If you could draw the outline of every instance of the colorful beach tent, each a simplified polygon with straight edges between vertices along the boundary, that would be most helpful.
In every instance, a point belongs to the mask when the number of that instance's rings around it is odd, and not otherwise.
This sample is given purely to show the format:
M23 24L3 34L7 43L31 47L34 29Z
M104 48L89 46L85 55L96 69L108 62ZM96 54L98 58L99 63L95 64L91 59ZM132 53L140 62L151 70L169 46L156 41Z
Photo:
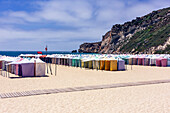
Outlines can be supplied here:
M35 65L35 76L44 76L45 74L45 62L44 62L40 59L39 58L37 59L32 58L31 61L32 62L36 63L35 64L34 67Z

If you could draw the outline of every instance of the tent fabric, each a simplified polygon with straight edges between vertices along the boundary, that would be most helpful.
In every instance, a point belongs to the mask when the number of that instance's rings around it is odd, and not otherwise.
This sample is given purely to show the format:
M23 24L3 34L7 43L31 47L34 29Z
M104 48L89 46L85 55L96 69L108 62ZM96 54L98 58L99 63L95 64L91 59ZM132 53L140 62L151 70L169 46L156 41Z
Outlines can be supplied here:
M111 61L107 60L105 62L105 70L110 71L110 62Z
M98 66L96 62L98 62L94 60L92 61L93 65L93 69L98 69Z
M35 76L44 76L45 74L45 62L44 62L40 59L36 59L32 58L30 61L36 63L34 64L35 68Z
M143 65L145 66L149 66L150 60L149 58L145 58L143 61Z
M15 74L14 70L15 72L15 65L13 64L11 64L12 69L11 67L11 73L14 74Z
M2 61L0 61L0 69L2 69Z
M100 70L104 70L105 68L105 61L104 60L100 60Z
M155 58L151 58L150 61L150 65L152 66L156 66L156 59Z
M79 63L80 64L78 59L75 59L75 67L79 67Z
M57 60L57 64L60 65L60 58L56 58L59 60Z
M163 59L162 57L161 62L162 67L167 67L167 59Z
M19 68L19 64L15 64L15 74L18 75L19 75L19 70L18 72Z
M138 59L137 58L133 58L133 62L132 60L133 64L133 65L137 65Z
M85 68L84 67L84 62L85 61L81 60L81 67Z
M6 61L2 61L2 69L5 70L6 70L6 66L4 65L6 65Z
M22 73L21 76L26 77L33 77L34 75L34 63L23 63L25 64L20 64Z
M74 59L70 59L73 61L70 62L72 62L71 66L74 67L75 65L75 60Z
M118 60L118 70L121 71L125 70L125 61L123 60Z
M52 64L55 64L55 60L56 62L55 58L52 58Z
M28 71L30 70L27 70L27 68L22 68L22 65L20 63L18 66L18 74L19 76L23 76L22 73L23 70L21 69L24 69ZM30 68L28 68L28 69L29 69Z
M84 68L88 68L89 66L88 65L88 61L85 61L84 64Z
M72 59L69 59L69 66L72 66Z
M100 69L100 61L98 59L96 62L97 69Z
M45 63L36 63L36 76L44 76L45 74Z
M161 59L156 59L156 66L161 66Z
M78 64L78 67L81 67L81 60L79 58L78 62L79 60Z
M93 68L93 65L92 61L88 61L88 68L91 69Z
M64 59L64 65L68 66L68 59Z
M138 58L138 65L143 65L144 58Z
M167 66L169 66L170 68L170 58L167 58Z
M117 71L118 70L117 67L117 60L111 60L110 63L110 71Z
M8 65L8 72L10 72L11 74L12 70L12 65Z
M133 58L129 58L129 65L132 65L133 63Z
M64 58L60 58L60 64L63 65L64 65Z

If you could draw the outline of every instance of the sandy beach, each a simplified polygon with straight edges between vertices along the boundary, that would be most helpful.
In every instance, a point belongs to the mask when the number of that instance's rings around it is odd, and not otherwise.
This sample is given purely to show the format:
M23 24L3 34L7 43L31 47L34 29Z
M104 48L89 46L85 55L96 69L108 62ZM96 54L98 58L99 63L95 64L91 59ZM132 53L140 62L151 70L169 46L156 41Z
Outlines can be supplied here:
M36 112L53 112L62 113L60 112L69 113L101 113L126 112L124 113L131 112L129 113L136 112L162 112L166 113L166 112L170 111L170 83L166 83L162 84L158 84L139 86L133 86L127 87L106 89L85 91L75 92L71 92L54 94L23 97L14 98L0 99L0 112ZM26 78L7 78L0 76L0 93L6 93L24 91L46 89L51 89L73 87L88 86L99 85L112 84L123 83L144 81L161 80L168 80L170 77L170 67L163 67L137 66L133 66L131 71L131 66L127 66L127 71L101 71L77 68L73 67L57 66L56 77L54 70L56 66L52 65L53 69L53 75L47 74L49 77ZM9 75L12 77L15 75Z

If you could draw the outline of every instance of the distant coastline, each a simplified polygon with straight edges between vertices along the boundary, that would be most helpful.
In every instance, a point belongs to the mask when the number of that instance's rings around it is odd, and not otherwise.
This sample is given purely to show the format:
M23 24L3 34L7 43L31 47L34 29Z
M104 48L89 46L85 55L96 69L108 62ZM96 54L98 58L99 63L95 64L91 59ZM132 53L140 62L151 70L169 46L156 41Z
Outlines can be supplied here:
M19 56L21 54L37 54L37 51L0 51L0 55L13 56ZM70 51L47 51L47 54L69 54L72 52ZM46 51L42 51L41 50L42 54L46 54Z

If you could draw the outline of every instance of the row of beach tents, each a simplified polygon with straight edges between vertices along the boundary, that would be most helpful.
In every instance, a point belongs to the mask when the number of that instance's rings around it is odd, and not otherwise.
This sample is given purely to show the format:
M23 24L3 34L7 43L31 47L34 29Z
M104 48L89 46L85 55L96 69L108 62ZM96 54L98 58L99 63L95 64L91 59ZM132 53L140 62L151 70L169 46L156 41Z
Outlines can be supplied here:
M49 55L42 57L40 57L44 62L49 63L60 65L76 67L92 69L102 70L113 71L124 71L125 69L125 61L121 59L117 58L119 59L111 58L105 58L93 57L90 55L85 55L81 56L81 55L61 54L57 54L55 55Z
M40 58L44 61L44 62L56 64L60 65L64 65L78 67L94 69L107 70L113 71L120 70L125 70L125 64L130 65L138 65L149 66L168 67L170 66L170 55L168 54L155 54L153 55L149 54L135 55L123 54L119 55L107 54L55 54L53 55L48 55Z
M45 61L44 63L41 59L37 58L38 59L32 58L26 58L16 57L0 56L0 63L1 75L5 76L9 76L9 72L10 73L21 76L22 77L29 77L40 76L44 76L45 74ZM7 73L4 73L5 72Z
M0 56L0 64L1 74L3 70L4 71L18 75L23 77L30 76L44 76L45 74L45 63L50 64L62 65L67 66L77 67L84 68L101 70L114 71L122 71L126 70L125 65L134 65L153 66L166 67L170 67L170 55L168 54L161 54L151 55L147 54L137 55L123 54L119 55L111 54L63 54L43 55L23 54L19 55L21 56L16 57ZM48 71L48 66L47 68L47 73Z
M160 54L162 55L156 54L158 55L128 55L120 56L125 62L125 64L132 65L136 65L151 66L165 67L169 67L170 65L170 55L168 54Z
M169 67L170 65L170 54L142 54L138 55L124 54L114 55L116 54L55 54L51 55L44 55L39 57L44 61L44 62L49 63L61 65L71 66L76 67L87 68L92 69L107 70L114 71L121 70L119 71L125 70L125 64L128 65L137 65L150 66ZM26 56L30 56L32 55L28 55ZM27 55L22 55L25 56Z

